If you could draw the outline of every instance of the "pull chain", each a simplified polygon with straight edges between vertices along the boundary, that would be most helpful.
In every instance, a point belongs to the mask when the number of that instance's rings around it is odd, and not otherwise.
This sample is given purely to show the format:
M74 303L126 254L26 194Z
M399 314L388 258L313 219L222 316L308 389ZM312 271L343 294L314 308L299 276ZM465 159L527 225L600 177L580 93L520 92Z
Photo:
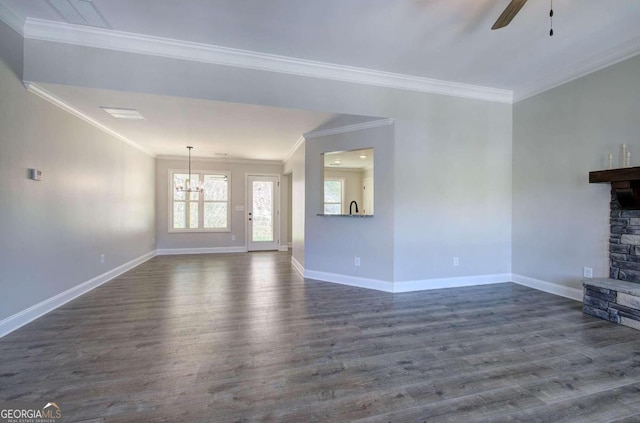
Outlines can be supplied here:
M550 18L550 30L549 35L552 36L554 35L553 26L553 17L554 13L553 8L553 0L551 0L551 6L549 14Z

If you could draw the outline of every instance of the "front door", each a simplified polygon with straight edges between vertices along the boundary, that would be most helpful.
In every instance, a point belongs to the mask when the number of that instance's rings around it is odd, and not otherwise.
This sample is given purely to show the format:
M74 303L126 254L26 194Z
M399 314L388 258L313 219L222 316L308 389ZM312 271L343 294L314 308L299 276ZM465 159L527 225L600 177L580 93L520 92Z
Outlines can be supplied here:
M248 222L247 228L248 230L248 241L247 243L249 251L269 250L278 250L279 244L279 209L277 205L279 185L279 176L262 176L248 175L247 180L248 204L247 216Z

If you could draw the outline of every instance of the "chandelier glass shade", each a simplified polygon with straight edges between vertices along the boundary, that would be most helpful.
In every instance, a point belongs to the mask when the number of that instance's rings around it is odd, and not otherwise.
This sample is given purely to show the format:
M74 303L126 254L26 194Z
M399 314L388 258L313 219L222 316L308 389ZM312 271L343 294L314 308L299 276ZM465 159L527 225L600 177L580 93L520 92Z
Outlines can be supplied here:
M194 148L191 146L187 146L188 152L189 152L188 159L188 178L183 181L176 182L175 187L176 192L197 193L203 193L204 189L204 181L199 179L195 181L192 180L191 169L191 150Z

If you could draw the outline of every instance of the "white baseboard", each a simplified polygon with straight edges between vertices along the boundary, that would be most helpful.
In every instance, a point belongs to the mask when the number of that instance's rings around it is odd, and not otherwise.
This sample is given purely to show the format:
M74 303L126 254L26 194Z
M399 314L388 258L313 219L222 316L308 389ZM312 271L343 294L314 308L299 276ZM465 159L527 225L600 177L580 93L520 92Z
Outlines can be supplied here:
M393 282L345 275L304 269L304 276L305 278L346 285L377 290L387 292L393 292L394 285Z
M291 259L291 263L293 267L300 275L304 277L304 268L294 256L292 256Z
M242 246L238 247L221 247L199 248L186 248L164 249L157 249L157 255L175 255L198 254L203 254L226 253L243 253L248 251L246 246Z
M278 251L283 252L287 252L289 248L288 247L287 245L280 245L278 249Z
M534 289L582 302L583 298L583 291L579 289L509 273L474 276L392 282L380 280L356 277L345 275L304 269L296 259L292 257L292 264L296 270L306 278L387 292L398 293L479 285L512 282Z
M376 290L393 293L400 293L427 290L469 286L509 282L511 281L511 274L507 273L503 274L499 274L475 276L418 280L395 282L332 273L305 269L292 257L292 264L297 271L304 275L305 278Z
M424 280L415 280L394 282L393 286L395 294L396 293L448 288L481 285L507 282L511 282L511 274L507 273L503 274L496 274L473 276L428 279Z
M573 288L550 282L540 280L516 274L512 274L511 281L515 283L535 289L581 302L583 301L583 292L581 289Z
M57 295L32 306L0 321L0 338L8 334L80 296L111 280L145 262L156 256L156 251L152 251L96 277L73 287Z

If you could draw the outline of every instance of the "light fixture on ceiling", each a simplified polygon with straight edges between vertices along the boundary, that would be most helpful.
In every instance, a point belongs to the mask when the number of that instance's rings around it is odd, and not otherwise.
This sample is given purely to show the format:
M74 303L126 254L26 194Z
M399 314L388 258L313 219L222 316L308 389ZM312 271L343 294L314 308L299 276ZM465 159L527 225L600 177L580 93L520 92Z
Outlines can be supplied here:
M362 159L366 159L368 156L364 154L360 155L359 154L359 158Z
M191 146L186 146L189 152L188 159L188 179L185 180L183 185L182 181L176 184L175 188L176 192L199 193L204 192L203 181L199 180L192 185L191 182L192 181L191 176L191 150L194 148Z
M101 106L100 108L112 116L119 119L138 120L143 120L145 119L137 110L133 109L120 108L108 107Z

